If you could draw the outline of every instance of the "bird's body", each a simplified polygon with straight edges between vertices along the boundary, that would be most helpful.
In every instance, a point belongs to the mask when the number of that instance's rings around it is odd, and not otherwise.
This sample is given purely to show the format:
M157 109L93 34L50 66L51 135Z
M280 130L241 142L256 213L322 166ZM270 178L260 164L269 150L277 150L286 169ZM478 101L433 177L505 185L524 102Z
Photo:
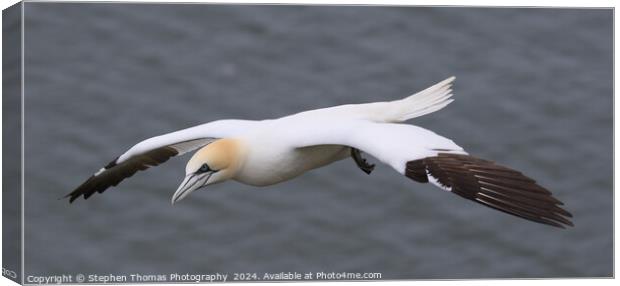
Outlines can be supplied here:
M348 158L350 153L350 148L336 145L327 145L315 146L297 149L288 147L285 145L276 143L268 148L263 148L259 147L249 152L244 165L233 178L233 179L242 183L254 186L268 186L292 179L303 174L308 171L314 169L324 166L336 161Z
M439 110L451 102L451 89L452 77L425 90L400 100L373 103L344 105L307 111L275 119L255 121L249 120L220 120L148 139L138 143L98 172L68 196L73 200L82 195L87 199L95 192L102 192L138 171L161 164L170 158L194 150L199 149L187 164L185 178L173 197L173 203L182 199L197 188L231 179L253 186L268 186L292 179L310 170L324 166L336 161L352 157L360 169L369 174L374 167L361 158L360 151L369 154L398 172L418 182L430 182L441 188L490 207L537 222L558 226L573 224L567 219L571 215L557 205L561 205L549 192L521 173L471 156L452 141L429 130L402 122Z

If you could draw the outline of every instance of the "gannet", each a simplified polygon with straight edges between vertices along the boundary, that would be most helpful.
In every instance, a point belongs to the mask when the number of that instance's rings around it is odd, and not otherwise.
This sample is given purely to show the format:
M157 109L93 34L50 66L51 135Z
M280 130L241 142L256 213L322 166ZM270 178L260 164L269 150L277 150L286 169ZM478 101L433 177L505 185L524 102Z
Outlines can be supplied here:
M98 171L67 196L71 202L81 196L87 199L96 192L101 193L137 172L163 163L173 157L197 150L185 167L185 177L171 199L172 205L205 186L231 180L254 186L268 186L292 179L308 171L350 157L363 172L370 174L375 166L362 157L361 152L366 153L403 175L419 183L431 183L444 190L489 207L532 221L558 227L573 226L570 213L560 207L563 203L553 197L550 192L522 173L470 155L451 140L426 129L402 122L440 110L452 102L452 85L455 78L451 77L426 89L400 100L360 104L351 104L307 111L279 118L255 121L235 119L219 120L147 139L135 145Z

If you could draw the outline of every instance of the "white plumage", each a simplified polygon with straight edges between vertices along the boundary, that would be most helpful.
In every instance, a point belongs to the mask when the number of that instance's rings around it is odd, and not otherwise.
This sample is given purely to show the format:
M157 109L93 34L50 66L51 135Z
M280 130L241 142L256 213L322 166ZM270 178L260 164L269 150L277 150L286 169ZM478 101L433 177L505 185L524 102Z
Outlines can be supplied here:
M160 164L175 156L199 149L187 164L185 178L173 196L172 203L182 199L198 188L231 179L250 185L265 186L289 180L308 171L352 156L357 164L365 173L370 173L374 167L361 158L360 151L367 153L402 174L418 182L430 182L444 189L485 205L531 220L556 226L573 225L564 217L570 217L569 213L559 207L560 202L553 198L549 192L521 173L468 155L463 149L452 141L429 130L402 122L440 110L451 103L453 76L411 96L394 101L344 105L307 111L276 119L256 121L244 120L220 120L144 140L131 148L98 172L69 195L72 201L81 196L88 198L95 192L102 192L138 171Z

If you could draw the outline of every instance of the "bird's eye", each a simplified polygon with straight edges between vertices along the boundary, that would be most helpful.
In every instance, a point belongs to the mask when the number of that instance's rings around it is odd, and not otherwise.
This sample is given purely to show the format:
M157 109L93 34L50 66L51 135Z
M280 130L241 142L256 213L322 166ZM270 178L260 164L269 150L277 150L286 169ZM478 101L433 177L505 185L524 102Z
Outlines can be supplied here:
M203 173L206 172L211 171L210 167L206 163L202 165L198 170L199 173Z

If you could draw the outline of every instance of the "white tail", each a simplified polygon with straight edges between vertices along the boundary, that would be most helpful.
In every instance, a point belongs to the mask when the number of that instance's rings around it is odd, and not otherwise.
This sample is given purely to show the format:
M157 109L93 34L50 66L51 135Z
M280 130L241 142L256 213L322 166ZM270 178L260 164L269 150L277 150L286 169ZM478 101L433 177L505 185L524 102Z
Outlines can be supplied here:
M440 110L455 100L449 98L452 96L452 84L456 77L452 76L424 90L403 99L390 102L393 107L393 122L400 122L425 115Z
M403 99L393 101L343 105L326 108L307 111L287 116L290 117L304 117L309 116L324 117L332 117L354 119L356 118L375 122L394 123L401 122L440 110L454 100L449 98L453 95L451 87L455 77L451 77L424 90Z

